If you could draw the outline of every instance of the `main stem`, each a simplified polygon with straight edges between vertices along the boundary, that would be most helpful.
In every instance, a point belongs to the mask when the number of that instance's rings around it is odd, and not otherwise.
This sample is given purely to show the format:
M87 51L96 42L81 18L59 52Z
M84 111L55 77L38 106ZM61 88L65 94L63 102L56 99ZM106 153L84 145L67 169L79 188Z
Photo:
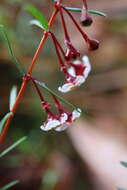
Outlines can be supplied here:
M13 113L8 119L6 123L0 136L0 143L1 145L6 135L9 128L10 124L12 120L12 118L13 118L19 103L26 89L28 81L27 78L24 77L23 81L20 88L19 93L18 93L16 101L11 111ZM32 62L29 67L27 73L27 74L31 75L37 59L44 44L44 43L46 40L48 36L48 32L46 30L43 35L37 50L32 60ZM52 26L55 20L56 16L58 12L58 8L56 6L55 9L50 19L48 24L50 28ZM60 1L61 3L61 0Z

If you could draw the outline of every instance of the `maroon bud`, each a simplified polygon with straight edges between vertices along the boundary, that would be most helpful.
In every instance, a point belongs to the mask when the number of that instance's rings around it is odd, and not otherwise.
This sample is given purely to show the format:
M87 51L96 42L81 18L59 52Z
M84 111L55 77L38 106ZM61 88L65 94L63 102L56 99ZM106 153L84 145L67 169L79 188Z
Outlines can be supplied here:
M86 27L91 25L93 22L92 18L91 18L87 12L87 11L83 6L80 20L80 24L81 22L82 26L86 26Z
M90 51L97 50L99 47L100 42L98 40L92 39L88 39L89 49Z
M82 25L82 26L86 26L86 27L91 25L93 22L92 18L87 14L85 19L82 19L81 17L80 22Z

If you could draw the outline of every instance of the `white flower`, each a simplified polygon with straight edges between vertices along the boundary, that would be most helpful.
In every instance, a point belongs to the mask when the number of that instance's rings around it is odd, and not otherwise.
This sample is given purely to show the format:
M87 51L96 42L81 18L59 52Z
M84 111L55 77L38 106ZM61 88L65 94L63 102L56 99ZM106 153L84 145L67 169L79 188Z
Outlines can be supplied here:
M69 63L70 66L67 71L69 75L69 76L65 82L61 87L58 87L58 90L64 93L68 92L84 83L89 74L91 70L91 66L89 60L87 56L83 56L82 61L78 60L74 61Z
M80 117L81 113L81 109L77 108L79 109L72 110L74 111L71 113L69 113L63 112L58 118L57 120L55 117L51 117L51 115L44 123L40 128L44 131L48 131L53 129L58 132L64 131L66 129L70 126L70 124L78 118Z
M64 123L65 123L68 118L68 115L66 113L62 113L57 120L55 117L53 117L49 116L49 117L40 128L45 131L48 131L57 127Z

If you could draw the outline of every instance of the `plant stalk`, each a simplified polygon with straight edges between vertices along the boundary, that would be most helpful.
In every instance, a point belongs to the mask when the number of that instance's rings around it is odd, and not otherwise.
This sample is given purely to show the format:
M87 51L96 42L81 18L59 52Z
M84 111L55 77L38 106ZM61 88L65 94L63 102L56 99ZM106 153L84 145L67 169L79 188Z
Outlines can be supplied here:
M1 145L5 137L10 126L12 120L14 116L20 101L26 89L27 85L27 83L30 81L28 80L24 77L20 88L19 92L17 96L16 101L11 111L13 113L8 119L6 123L0 136L0 143ZM32 62L29 67L27 73L27 75L31 75L33 70L35 66L35 64L41 51L43 47L44 43L46 40L48 36L48 30L47 32L45 31L43 35L37 50L32 60ZM59 10L58 9L56 6L55 9L48 23L49 27L51 27L55 21L55 19ZM61 3L62 0L58 1Z

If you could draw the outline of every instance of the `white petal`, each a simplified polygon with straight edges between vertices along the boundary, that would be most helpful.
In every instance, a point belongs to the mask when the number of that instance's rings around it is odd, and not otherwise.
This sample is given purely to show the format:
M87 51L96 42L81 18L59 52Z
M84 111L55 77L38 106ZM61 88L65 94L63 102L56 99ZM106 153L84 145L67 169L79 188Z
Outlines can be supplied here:
M68 128L69 124L65 123L60 126L56 128L55 127L55 131L60 132L66 130Z
M86 66L91 64L90 63L88 56L83 56L82 59L83 62Z
M83 74L85 78L85 80L88 76L91 70L91 68L86 67L83 73Z
M81 113L82 112L80 108L77 109L72 112L72 121L80 117Z
M49 120L48 122L44 123L45 124L40 127L40 128L45 131L48 131L60 125L61 124L59 120L53 119L55 120Z
M60 121L61 124L65 123L68 118L68 115L66 113L62 113L64 114L61 114Z
M89 61L89 58L86 56L85 55L82 59L85 67L86 67L83 73L84 77L87 78L91 70L91 65Z
M68 72L71 76L75 77L76 75L74 67L70 67L68 70Z
M77 61L73 61L73 64L77 65L81 64L81 61L79 60L75 60Z
M45 131L49 131L51 129L47 129L44 125L42 125L40 126L41 130Z
M83 76L77 76L75 82L74 80L75 86L79 86L83 83L85 82L85 77Z
M74 89L74 84L72 83L65 83L63 86L58 88L59 91L64 93L68 92L72 90L73 87Z

